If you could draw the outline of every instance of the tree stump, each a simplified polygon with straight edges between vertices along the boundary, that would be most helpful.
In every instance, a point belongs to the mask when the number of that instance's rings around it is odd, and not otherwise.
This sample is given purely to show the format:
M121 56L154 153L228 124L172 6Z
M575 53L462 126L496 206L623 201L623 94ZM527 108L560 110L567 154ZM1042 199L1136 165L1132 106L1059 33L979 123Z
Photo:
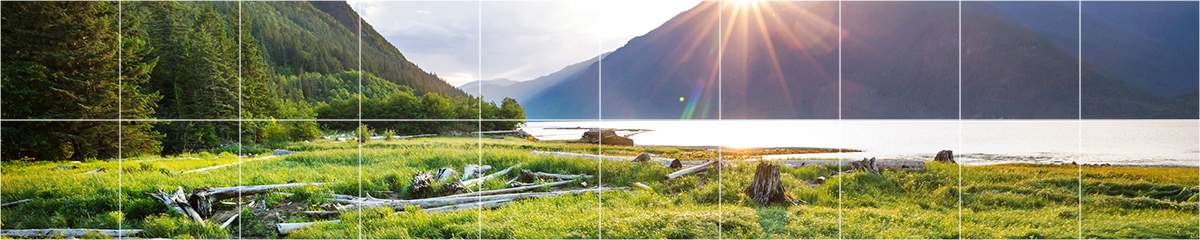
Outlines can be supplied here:
M414 195L420 196L428 192L432 185L433 179L433 175L429 172L420 172L415 174L412 181L412 186L411 190Z
M953 156L953 152L950 150L941 150L943 151L939 151L935 157L934 161L940 162L951 163L956 163Z
M772 203L795 203L795 198L786 192L780 179L780 167L776 165L761 162L757 165L754 177L750 186L746 188L743 192L757 202L762 206L766 206Z
M848 162L852 170L857 171L863 171L869 173L876 174L880 173L877 165L875 162L875 158L869 158L871 159L864 158L863 160L859 161Z
M674 159L670 164L669 168L676 169L681 168L683 167L682 162L678 159Z

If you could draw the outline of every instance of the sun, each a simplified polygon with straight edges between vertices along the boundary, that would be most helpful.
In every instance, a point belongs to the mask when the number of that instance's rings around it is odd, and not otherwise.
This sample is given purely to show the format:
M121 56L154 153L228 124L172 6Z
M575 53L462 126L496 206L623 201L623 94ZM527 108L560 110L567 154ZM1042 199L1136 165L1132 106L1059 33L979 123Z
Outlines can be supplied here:
M758 0L725 0L729 2L733 2L736 7L743 7L755 4L757 4Z

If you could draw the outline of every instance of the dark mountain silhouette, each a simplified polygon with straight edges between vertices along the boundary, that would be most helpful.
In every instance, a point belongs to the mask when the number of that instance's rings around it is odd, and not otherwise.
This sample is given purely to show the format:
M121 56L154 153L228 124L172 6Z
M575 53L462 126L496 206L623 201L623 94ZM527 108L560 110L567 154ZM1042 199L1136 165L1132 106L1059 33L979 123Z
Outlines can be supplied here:
M480 95L481 91L485 101L499 101L505 98L512 98L523 104L528 103L531 98L543 93L543 91L564 81L570 79L576 79L581 75L583 71L599 60L594 57L588 60L569 65L553 73L530 80L524 81L515 81L507 79L499 79L483 81L474 81L458 87L459 89L468 94L475 95ZM541 114L527 112L527 115L532 114Z
M1186 97L1181 95L1195 91L1198 85L1197 56L1198 46L1197 22L1200 12L1194 2L1084 2L1082 7L1083 60L1094 65L1101 72L1158 95L1171 98ZM1077 2L963 2L964 11L995 16L1028 28L1047 38L1072 53L1078 54L1080 10Z
M578 79L568 80L545 91L527 105L534 118L595 118L602 109L604 119L637 118L711 118L827 119L840 117L854 119L948 119L959 118L959 49L958 10L956 4L917 2L845 2L842 6L842 83L838 84L838 6L836 2L801 3L789 2L731 3L704 2L672 19L643 36L634 38L600 62L591 66ZM1075 119L1079 117L1079 72L1077 55L1033 30L988 14L964 13L962 51L962 117L969 118ZM1083 69L1083 118L1177 118L1195 116L1195 101L1185 98L1167 98L1130 85L1085 61Z

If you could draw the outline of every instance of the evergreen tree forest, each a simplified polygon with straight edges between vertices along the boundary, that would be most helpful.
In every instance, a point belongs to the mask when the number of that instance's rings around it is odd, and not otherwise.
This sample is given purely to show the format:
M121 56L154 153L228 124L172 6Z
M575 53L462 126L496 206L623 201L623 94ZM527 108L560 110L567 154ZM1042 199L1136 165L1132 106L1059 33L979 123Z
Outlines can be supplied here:
M268 145L315 139L326 133L355 131L359 121L273 121L287 119L510 119L514 121L484 121L482 128L473 121L364 121L362 125L379 130L392 130L399 134L414 134L513 129L523 122L524 110L515 100L507 99L498 104L467 95L410 62L369 26L363 25L362 72L359 73L357 15L343 2L245 2L239 7L238 2L7 2L3 3L0 99L4 119L57 119L53 121L12 121L3 123L2 159L71 160L98 159L232 149L247 145ZM126 119L122 121L95 121L90 119Z

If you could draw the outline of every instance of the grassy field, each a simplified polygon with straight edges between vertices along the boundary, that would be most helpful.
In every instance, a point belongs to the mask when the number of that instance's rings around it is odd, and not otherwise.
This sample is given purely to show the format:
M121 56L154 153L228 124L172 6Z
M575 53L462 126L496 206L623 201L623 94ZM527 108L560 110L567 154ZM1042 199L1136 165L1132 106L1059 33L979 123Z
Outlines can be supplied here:
M3 209L2 229L69 228L135 228L147 230L138 237L207 238L249 237L265 238L741 238L958 238L960 226L963 238L1125 238L1198 238L1197 168L1090 167L1013 164L970 167L930 162L924 172L885 172L879 175L852 173L833 178L822 184L811 184L814 179L838 171L835 167L783 168L782 180L789 192L811 205L775 205L761 208L740 191L748 186L756 164L736 163L709 173L668 180L664 177L673 170L656 163L643 164L530 155L530 150L584 153L629 156L646 153L687 160L702 159L716 155L710 150L673 147L616 147L560 142L530 142L522 139L432 138L366 142L361 149L357 143L292 143L285 148L303 153L250 162L200 173L179 173L184 171L240 161L233 155L194 154L168 160L108 162L3 162L3 202L32 198L32 202ZM321 209L328 194L371 194L376 197L418 198L408 194L413 173L447 167L460 170L467 164L488 164L500 169L522 163L521 169L566 174L599 175L567 187L596 186L626 187L635 182L645 183L655 191L621 191L523 200L497 209L434 213L417 209L342 211L338 223L324 222L286 236L275 235L273 222L319 222L294 212ZM294 195L265 194L254 197L272 207L293 209L271 217L260 211L240 211L244 221L229 229L219 229L219 223L203 226L168 211L144 193L165 189L274 184L289 182L331 182L327 185L281 190ZM514 172L504 179L488 180L483 189L501 189ZM79 173L103 167L105 172L83 175ZM71 170L58 169L59 165L79 167ZM236 211L226 206L219 211Z

